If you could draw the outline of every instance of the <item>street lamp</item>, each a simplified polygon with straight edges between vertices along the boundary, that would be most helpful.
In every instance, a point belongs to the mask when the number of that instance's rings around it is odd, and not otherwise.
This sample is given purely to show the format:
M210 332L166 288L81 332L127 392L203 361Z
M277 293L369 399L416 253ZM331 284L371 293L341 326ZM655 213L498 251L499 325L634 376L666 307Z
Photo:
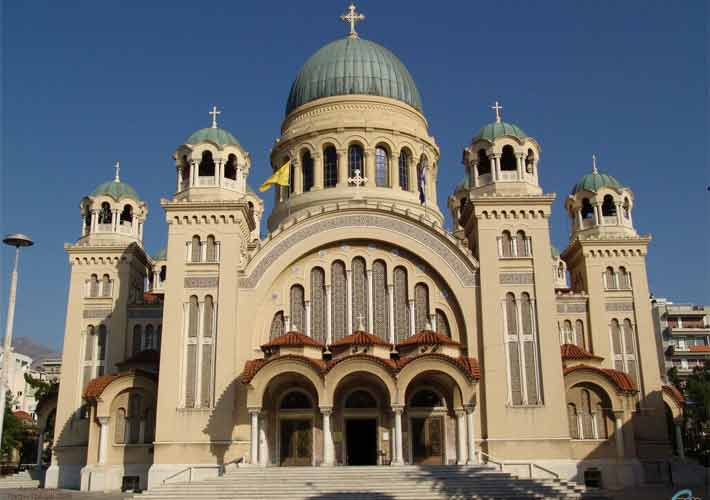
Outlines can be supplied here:
M9 371L11 362L11 353L12 333L14 320L14 316L20 248L33 245L34 243L27 235L21 234L10 234L3 239L3 243L16 248L14 264L12 275L6 322L6 330L3 349L2 372L0 379L0 438L2 435L4 421L6 398L6 393L8 386Z

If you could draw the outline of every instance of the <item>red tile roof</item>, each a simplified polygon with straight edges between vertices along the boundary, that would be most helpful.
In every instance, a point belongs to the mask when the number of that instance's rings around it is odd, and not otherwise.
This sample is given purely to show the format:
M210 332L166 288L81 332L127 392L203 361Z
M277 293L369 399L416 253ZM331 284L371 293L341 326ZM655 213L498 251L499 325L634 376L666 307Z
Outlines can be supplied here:
M463 372L469 380L480 380L480 368L477 359L465 357L454 358L444 354L438 353L426 353L421 355L408 357L401 357L397 362L397 368L400 370L408 364L417 359L426 358L433 358L440 359L452 365Z
M667 393L671 398L675 400L679 403L684 403L685 399L683 395L679 389L673 385L663 385L662 388L663 392Z
M357 331L352 334L342 338L332 344L331 347L335 347L356 345L361 346L374 345L387 346L392 347L392 345L379 337L362 331Z
M561 352L562 360L581 360L590 359L603 360L603 358L595 355L574 344L562 344L561 347Z
M12 414L17 418L21 420L26 421L32 422L33 420L32 416L27 412L22 410L17 410L19 411L13 411Z
M328 362L323 374L327 373L340 363L355 359L367 360L372 361L382 366L393 376L396 374L399 369L398 365L394 360L379 357L369 354L356 354L343 357Z
M563 374L567 375L576 371L580 371L585 370L594 372L604 377L615 385L621 392L631 393L638 392L635 384L628 374L616 370L604 368L600 368L583 364L572 366L564 369Z
M309 358L305 356L290 354L264 359L256 359L247 361L241 374L239 375L238 380L245 384L249 384L256 374L265 366L274 362L288 360L294 361L305 364L312 368L321 375L325 368L325 362L321 360Z
M460 343L440 333L429 330L424 330L413 336L407 338L398 344L398 346L425 345L445 345L460 346Z
M688 347L690 352L701 353L706 353L704 352L710 353L710 345L693 345Z
M86 399L97 399L110 383L124 375L120 374L108 374L93 379L89 382L84 391L83 397Z
M292 331L273 339L267 343L261 346L262 350L267 350L272 347L287 346L298 347L307 346L311 346L323 348L325 347L323 344L312 338L302 333L294 331Z

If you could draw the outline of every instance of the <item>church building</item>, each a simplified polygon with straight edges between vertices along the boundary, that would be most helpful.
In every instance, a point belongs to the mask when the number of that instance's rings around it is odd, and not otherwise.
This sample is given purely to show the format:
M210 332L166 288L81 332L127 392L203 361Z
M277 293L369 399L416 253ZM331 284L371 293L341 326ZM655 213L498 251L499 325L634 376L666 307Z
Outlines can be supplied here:
M248 186L252 162L249 152L220 122L215 106L210 125L189 135L173 150L174 168L162 173L169 196L150 212L166 219L167 247L152 253L142 244L149 204L117 173L80 201L81 226L76 242L66 245L70 275L60 390L56 412L53 457L45 478L47 487L111 490L152 487L188 471L193 480L217 474L226 467L337 467L353 465L464 464L498 461L533 464L582 483L589 469L611 486L641 484L651 467L673 454L666 413L677 414L678 402L662 385L652 322L646 267L649 238L634 228L635 197L630 187L593 164L582 168L564 202L571 229L567 246L561 253L549 241L554 193L545 192L538 173L545 168L540 142L503 118L501 105L495 103L492 123L481 125L463 152L462 180L445 200L437 200L440 150L428 126L422 98L408 69L390 50L357 34L356 22L365 18L352 7L345 16L350 33L324 46L308 58L291 86L280 131L269 157L273 171L288 167L288 185L272 186L273 210L265 215L263 199ZM452 229L445 228L444 205L451 215Z

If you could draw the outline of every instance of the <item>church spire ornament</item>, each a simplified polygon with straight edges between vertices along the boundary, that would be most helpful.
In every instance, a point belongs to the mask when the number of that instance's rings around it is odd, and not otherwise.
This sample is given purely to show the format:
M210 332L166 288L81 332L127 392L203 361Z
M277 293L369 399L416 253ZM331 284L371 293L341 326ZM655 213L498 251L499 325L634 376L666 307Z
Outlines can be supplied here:
M495 111L496 115L496 123L501 123L501 115L500 111L504 108L500 105L498 101L496 101L494 106L490 108Z
M598 174L597 161L596 155L594 154L593 153L592 158L593 162L592 171L593 174Z
M358 34L356 30L356 22L364 21L365 17L362 13L357 13L355 5L351 3L348 8L348 12L340 16L340 19L345 22L350 24L350 31L348 35L351 38L358 38Z
M118 161L116 161L114 166L115 170L115 176L114 181L116 182L120 182L120 162Z
M212 121L211 128L215 128L214 129L218 128L217 121L217 115L221 114L221 111L219 111L216 105L215 105L209 113L212 117Z

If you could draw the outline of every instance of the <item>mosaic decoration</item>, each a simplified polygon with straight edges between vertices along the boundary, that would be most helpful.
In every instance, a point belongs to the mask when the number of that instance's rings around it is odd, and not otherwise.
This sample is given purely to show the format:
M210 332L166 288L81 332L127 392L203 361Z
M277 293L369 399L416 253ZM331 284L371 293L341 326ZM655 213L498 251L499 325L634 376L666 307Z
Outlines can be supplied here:
M184 288L216 288L218 285L218 277L184 277Z
M572 304L557 304L557 313L587 313L587 307L586 303L574 303Z
M103 308L99 309L85 309L83 312L83 318L88 319L101 318L105 318L111 315L112 309L108 308Z
M607 312L628 312L633 311L633 302L611 302L606 304L605 308Z
M534 273L500 273L499 280L499 284L514 285L521 285L534 284Z

